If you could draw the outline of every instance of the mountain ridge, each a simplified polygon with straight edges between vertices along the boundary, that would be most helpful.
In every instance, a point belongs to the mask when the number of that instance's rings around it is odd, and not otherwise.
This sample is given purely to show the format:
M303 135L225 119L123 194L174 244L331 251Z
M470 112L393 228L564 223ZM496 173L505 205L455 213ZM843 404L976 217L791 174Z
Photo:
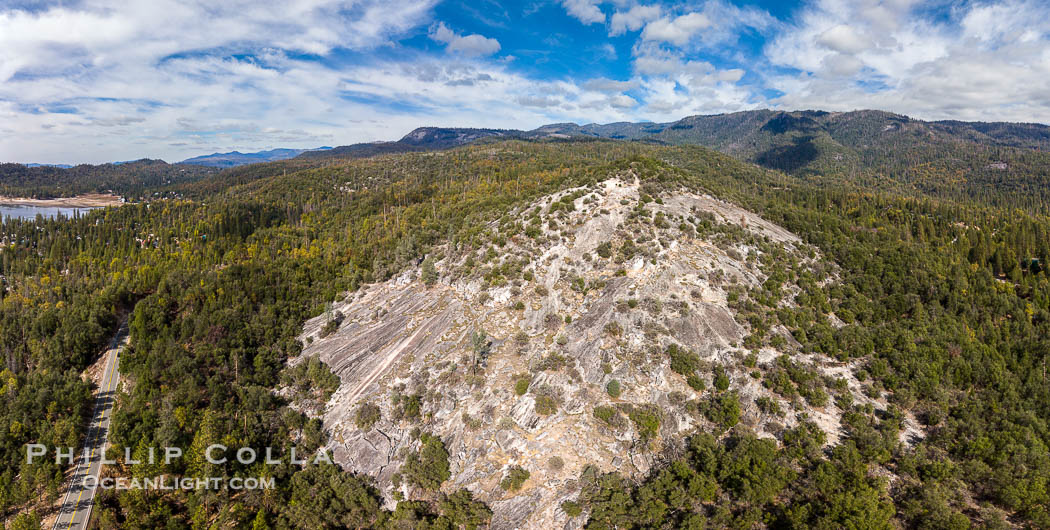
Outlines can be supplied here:
M189 158L176 163L185 164L200 165L212 167L226 168L255 163L279 161L296 157L305 152L332 149L329 147L321 147L312 149L278 148L248 153L243 153L236 150L224 153L215 153Z
M598 124L553 123L530 130L439 128L417 128L399 141L341 146L326 152L303 154L295 160L318 160L367 157L384 154L446 149L470 143L507 139L568 141L581 139L641 142L677 146L697 145L716 150L745 162L818 182L842 182L890 187L902 193L959 199L964 197L988 200L1002 206L1019 206L1034 211L1044 211L1050 192L1050 126L1035 123L926 121L891 112L876 110L833 112L816 110L782 111L763 109L726 114L689 116L670 123L624 122Z
M1050 151L1050 126L1038 123L1006 122L971 122L956 120L926 121L887 111L867 109L844 112L813 110L788 111L760 109L729 113L687 116L671 122L551 123L530 130L426 126L418 127L397 140L368 142L312 149L279 148L249 153L235 151L197 156L176 163L228 168L249 164L294 159L354 158L426 150L440 150L491 139L593 138L661 143L673 145L703 145L766 167L791 173L824 171L830 169L846 170L844 163L871 157L870 152L889 140L886 133L905 133L913 136L925 134L937 142L965 142L991 147Z
M306 157L370 156L374 154L429 149L444 149L494 137L532 139L574 137L588 137L619 140L642 140L675 145L703 145L770 168L793 172L818 170L813 162L839 161L870 156L868 152L888 142L896 142L891 133L905 133L911 136L924 135L936 142L967 142L992 147L1050 151L1050 126L1038 123L939 121L926 121L891 112L871 109L845 112L833 112L817 110L787 111L761 109L720 114L688 116L673 122L624 122L579 124L568 122L547 124L531 130L422 127L413 130L397 141L365 143L337 147L325 152L300 155Z

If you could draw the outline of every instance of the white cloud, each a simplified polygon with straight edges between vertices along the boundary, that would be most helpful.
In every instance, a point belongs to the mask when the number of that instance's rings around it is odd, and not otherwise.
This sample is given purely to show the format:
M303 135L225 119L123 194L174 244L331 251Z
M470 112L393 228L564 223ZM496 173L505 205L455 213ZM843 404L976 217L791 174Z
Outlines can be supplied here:
M561 0L562 5L570 15L586 24L605 23L606 19L604 14L598 6L596 0Z
M640 29L648 22L657 19L661 16L661 8L656 5L636 5L625 11L618 11L613 14L610 21L610 35L614 36L623 34L627 31L636 31Z
M23 69L55 71L63 68L89 66L102 67L120 62L162 57L168 54L221 47L241 48L258 45L324 55L334 47L367 48L385 43L390 36L417 25L428 12L435 0L408 0L393 11L386 3L375 0L297 0L289 2L242 0L229 0L211 5L175 0L92 0L75 8L55 7L43 11L0 10L0 81ZM341 15L348 10L352 16Z
M777 75L769 77L770 86L786 94L771 102L784 108L821 108L831 110L880 108L928 119L960 119L1008 121L1050 121L1050 91L1046 82L1050 77L1050 51L1050 6L1042 2L1009 0L993 4L965 4L952 8L948 19L925 18L912 1L880 2L873 0L821 0L799 14L796 23L768 42L764 54L773 65L799 69L802 75Z
M857 29L845 24L839 24L823 32L817 39L817 43L832 50L845 54L855 54L869 49L873 46L873 42Z
M739 84L746 73L742 68L720 68L707 61L690 58L694 55L677 49L668 49L656 43L636 45L635 53L634 70L640 78L640 86L631 92L641 103L641 114L650 119L671 120L694 114L708 114L744 110L763 106L763 100L753 97L752 88ZM602 85L593 86L585 84L586 88L597 88Z
M328 143L346 131L347 124L332 114L336 109L357 116L380 116L383 112L346 101L338 88L343 74L312 59L291 59L292 54L328 54L336 47L362 52L389 45L397 37L428 22L434 0L405 0L396 10L377 0L233 0L208 4L175 0L90 0L78 3L64 2L55 7L37 6L30 12L0 6L0 120L4 129L18 133L0 135L0 160L47 161L106 161L150 156L179 159L205 151L256 148L294 140L292 147L308 147ZM215 130L186 131L177 124L180 118L209 116L204 125ZM269 125L269 129L248 125L249 121Z
M636 46L635 52L634 69L636 73L645 76L657 76L690 75L700 73L707 73L714 70L714 66L706 61L695 59L688 59L686 54L679 51L674 51L666 49L654 44Z
M620 92L634 89L638 87L640 83L636 79L624 81L618 81L605 78L596 78L587 81L582 85L584 89L601 92Z
M728 69L719 71L712 76L711 76L714 81L721 82L735 83L741 80L741 78L745 75L745 71L742 69L733 68L735 69Z
M485 127L529 128L556 121L619 121L637 118L626 99L564 81L537 80L512 72L513 62L483 59L470 53L495 49L493 43L460 35L440 25L429 27L454 53L436 56L401 48L395 59L371 60L368 53L430 26L429 2L403 3L401 12L387 15L376 1L336 2L300 0L277 9L276 0L257 5L241 2L242 14L220 6L207 13L196 4L173 2L161 6L169 16L160 21L147 0L133 0L118 10L116 0L92 0L93 9L58 8L30 13L0 10L0 160L51 162L99 162L150 157L177 160L209 152L248 151L278 147L310 147L397 138L421 124ZM303 57L302 52L330 53L334 46L353 49L355 59ZM583 108L584 103L606 101L600 108ZM353 16L335 16L337 9L353 11Z
M546 108L558 106L562 103L554 98L546 96L519 96L516 101L523 106L532 107Z
M580 98L578 105L579 109L585 109L589 112L606 112L623 113L632 112L638 105L638 101L631 97L625 94L616 94L603 97L588 94Z
M853 56L840 53L825 56L822 62L822 69L829 74L836 76L852 76L862 69L863 64L860 60Z
M711 27L712 23L710 19L702 13L694 12L678 16L673 19L665 17L648 23L645 27L641 36L643 40L668 42L680 46L685 46L698 31Z
M629 96L622 94L613 96L609 99L609 105L615 108L626 109L634 108L638 102Z
M500 44L496 39L488 38L478 34L463 36L457 34L451 30L443 23L439 23L432 31L430 36L433 40L447 44L447 50L454 53L459 53L470 56L490 55L500 51Z
M977 5L967 12L960 23L964 37L974 39L982 43L987 43L1001 41L1015 41L1033 37L1032 21L1026 19L1026 11L1015 9L1013 5Z
M483 35L463 35L432 19L433 0L404 0L396 11L378 0L235 0L203 7L200 2L180 0L82 0L25 11L0 6L0 160L63 162L119 160L151 156L175 160L207 152L284 147L307 147L396 138L420 124L522 128L560 121L594 122L660 120L762 107L830 109L881 108L927 118L1050 121L1050 6L1036 1L1009 0L957 5L941 18L930 17L911 0L813 0L784 24L758 8L740 8L723 0L658 6L631 1L558 0L570 15L587 24L605 23L603 8L613 7L607 30L611 36L637 31L629 77L578 79L571 69L551 80L521 73L526 67L560 59L555 50L501 49L501 42ZM597 61L615 58L617 50L602 39L576 42L572 52ZM446 53L400 47L399 40L424 35L441 44ZM739 44L742 35L758 33L769 39L758 57ZM763 97L767 88L786 94L771 100ZM493 57L500 50L518 55Z

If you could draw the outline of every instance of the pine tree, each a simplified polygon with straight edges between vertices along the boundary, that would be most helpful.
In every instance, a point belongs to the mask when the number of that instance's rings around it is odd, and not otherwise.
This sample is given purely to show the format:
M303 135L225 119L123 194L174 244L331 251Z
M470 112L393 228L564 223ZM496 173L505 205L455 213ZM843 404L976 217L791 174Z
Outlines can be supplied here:
M260 508L257 513L252 525L252 530L270 530L271 526L269 525L265 510Z
M433 258L431 256L427 256L425 260L423 261L422 266L421 279L427 287L431 286L436 282L438 277Z

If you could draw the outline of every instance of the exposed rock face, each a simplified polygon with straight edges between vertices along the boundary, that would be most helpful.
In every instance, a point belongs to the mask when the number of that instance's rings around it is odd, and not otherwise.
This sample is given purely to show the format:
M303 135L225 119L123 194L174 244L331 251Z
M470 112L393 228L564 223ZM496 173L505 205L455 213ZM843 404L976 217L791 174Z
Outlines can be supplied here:
M518 131L491 129L453 128L421 127L412 131L403 137L398 143L435 148L447 148L466 144L484 138L497 136L517 136L522 134Z
M642 477L687 434L713 427L694 404L714 392L711 371L699 371L704 390L694 390L682 375L672 371L666 349L671 343L695 352L708 367L722 365L743 406L742 422L771 437L797 421L791 405L762 386L741 362L748 353L740 344L750 329L736 320L728 300L733 284L751 288L765 281L756 247L718 237L698 237L694 224L712 215L720 230L734 230L779 247L806 263L818 259L792 234L747 211L708 196L682 191L663 195L661 203L650 202L640 182L628 175L608 179L592 187L567 190L515 212L486 228L489 238L506 242L500 247L444 248L436 260L436 281L428 288L418 266L389 281L365 287L332 307L346 316L338 330L322 339L320 332L331 316L316 317L304 327L305 351L295 362L318 355L343 381L322 415L335 459L347 469L372 475L388 500L394 498L392 478L399 470L407 450L418 445L411 432L416 427L440 437L449 451L452 477L443 487L449 491L467 488L493 508L493 528L579 527L584 518L569 519L559 504L576 496L575 482L585 464ZM837 439L839 410L831 404L805 412ZM508 494L498 484L512 466L523 466L531 475L520 490ZM382 420L366 430L355 425L356 410L366 402L380 407ZM420 395L420 418L400 418L395 398ZM782 417L760 411L753 402L764 395L790 412ZM485 331L490 355L475 364L474 332ZM659 418L658 428L652 433L630 411L645 411ZM757 356L758 363L768 363L780 353L765 347ZM838 374L858 386L848 367L837 367ZM623 390L617 398L606 388L615 379ZM410 498L414 493L402 483L401 492ZM594 413L601 407L607 421Z

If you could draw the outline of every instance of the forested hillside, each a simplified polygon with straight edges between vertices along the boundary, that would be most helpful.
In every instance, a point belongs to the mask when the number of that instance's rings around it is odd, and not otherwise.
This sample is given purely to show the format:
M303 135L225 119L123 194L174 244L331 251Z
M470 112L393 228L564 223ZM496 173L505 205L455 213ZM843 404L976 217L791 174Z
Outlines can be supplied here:
M887 112L869 110L848 112L756 110L728 114L688 117L672 123L617 123L602 125L560 124L542 127L532 133L563 134L650 141L674 145L702 145L772 169L784 171L817 182L861 182L874 187L892 187L901 194L921 194L966 201L971 200L1047 213L1050 158L1050 126L1033 124L938 121L929 122Z
M920 140L928 132L902 127L896 136L866 150L851 147L840 160L822 155L846 145L823 129L804 141L811 124L767 121L763 135L815 146L820 160L843 164L817 178L797 166L794 176L760 168L700 147L605 141L499 141L441 151L252 166L175 187L184 200L159 200L96 211L76 220L3 223L0 347L6 358L2 374L0 504L5 517L30 525L59 490L63 470L47 460L23 465L24 443L77 446L85 434L92 389L78 377L126 317L130 320L131 345L120 358L126 378L113 421L113 455L169 445L188 447L187 458L170 464L117 466L122 476L274 476L275 491L103 491L94 517L103 528L209 528L476 527L491 514L466 491L437 490L447 477L448 454L417 417L405 416L405 427L418 429L422 449L404 475L422 484L419 495L385 511L370 481L329 466L208 465L201 453L212 442L310 454L326 440L320 422L288 407L274 389L293 386L325 397L334 388L325 365L284 368L303 348L296 340L306 319L323 313L327 303L420 261L431 246L446 242L499 253L502 243L479 228L515 207L570 186L588 184L629 168L658 190L682 186L739 204L794 232L837 265L837 281L795 277L802 289L789 304L776 304L779 282L740 295L737 302L748 317L750 349L771 345L770 327L782 323L799 345L799 353L820 352L854 366L867 394L886 397L892 405L882 411L838 397L844 439L825 451L823 433L808 424L781 432L777 440L760 439L733 418L738 397L717 387L708 389L709 411L726 426L723 432L695 434L640 484L592 469L580 476L578 497L562 505L567 517L586 518L589 528L742 526L849 528L1050 526L1050 387L1045 374L1050 347L1050 218L1046 218L1045 152ZM820 401L816 394L835 384L792 370L790 363L757 372L764 385L789 398ZM36 195L65 194L53 181L33 176L0 183ZM902 417L918 418L922 436L901 436ZM160 180L142 180L140 195L170 180L166 173L148 173ZM882 172L897 185L886 188L872 171ZM1008 169L975 167L1003 161Z
M883 111L865 110L848 112L755 110L727 114L692 116L669 123L549 124L530 131L421 127L397 141L357 144L301 154L299 160L320 161L449 148L480 140L507 139L597 138L638 141L667 145L700 145L817 183L862 183L869 187L890 188L898 194L927 196L964 201L974 200L1007 208L1018 207L1045 214L1050 200L1050 125L994 122L925 121Z
M22 164L0 163L0 195L10 197L22 197L40 199L47 199L59 197L70 197L87 193L104 193L109 192L131 198L141 198L153 192L158 192L165 186L178 183L191 182L216 173L218 169L192 165L172 165L160 160L144 159L127 163L94 165L84 164L68 168L49 166L28 167Z

